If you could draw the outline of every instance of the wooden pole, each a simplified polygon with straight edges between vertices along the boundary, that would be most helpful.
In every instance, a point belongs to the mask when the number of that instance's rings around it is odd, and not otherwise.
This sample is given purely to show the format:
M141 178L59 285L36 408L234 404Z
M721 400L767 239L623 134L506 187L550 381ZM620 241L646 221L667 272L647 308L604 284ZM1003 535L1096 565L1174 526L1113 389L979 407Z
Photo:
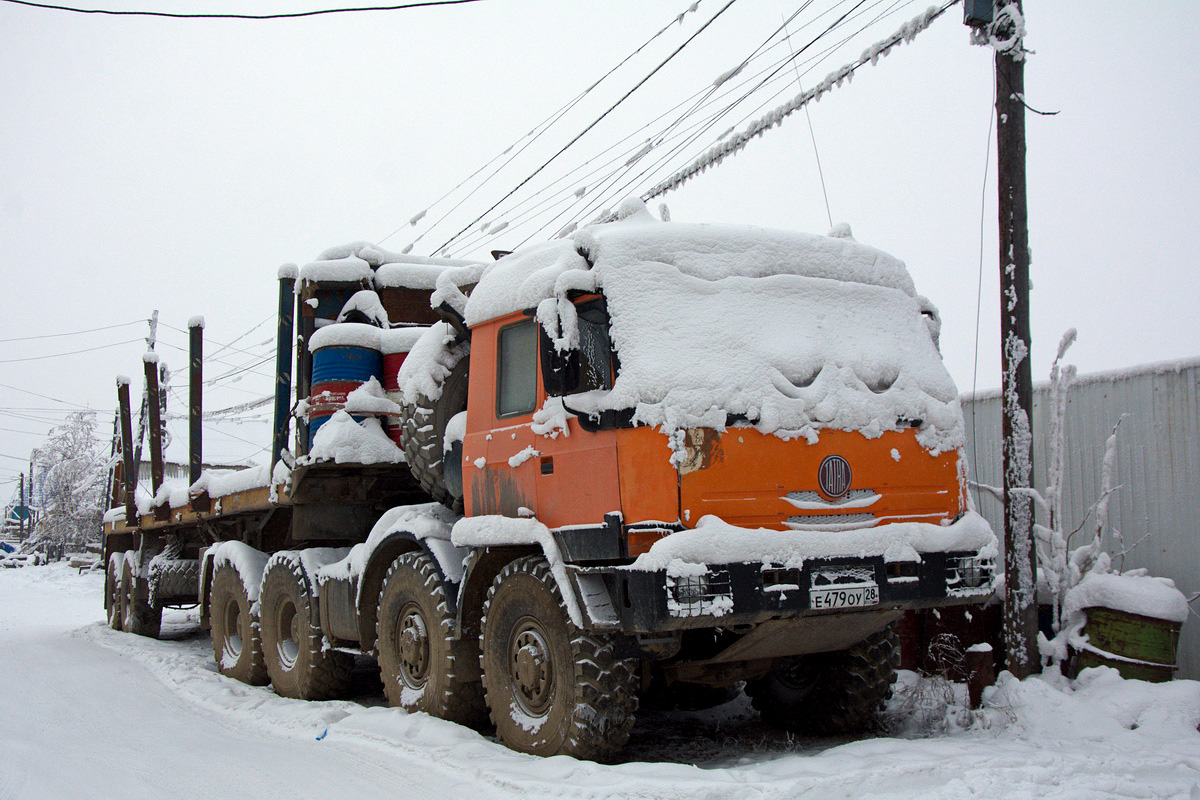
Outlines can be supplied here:
M1031 424L1032 404L1032 383L1030 359L1029 260L1027 212L1024 83L1023 13L1020 0L996 2L992 35L995 57L1002 354L1002 422L1003 444L1005 575L1004 632L1008 670L1021 679L1040 669L1037 645L1036 566L1032 498L1021 490L1030 488L1033 469Z
M147 394L147 403L149 419L149 440L151 452L152 491L155 496L164 480L164 469L162 449L162 437L161 414L158 377L158 355L153 352L146 352L143 356Z
M137 469L134 463L129 383L128 378L118 378L118 393L123 461L124 500L126 515L126 526L133 527L137 521L136 498Z
M286 265L279 270L279 284L277 330L276 376L274 412L274 421L271 460L272 476L276 464L288 445L292 384L292 344L294 335L295 287L296 270L294 265Z
M144 387L140 408L136 442L134 452L134 460L139 472L142 461L142 448L145 437L148 411L148 389ZM158 319L158 310L153 310L151 318L148 322L149 326L149 334L146 339L148 352L155 350Z
M294 379L296 388L296 395L298 399L308 398L311 392L312 358L308 343L316 329L316 310L303 300L303 291L306 281L300 280L300 291L296 293L296 307L295 324L299 329L296 341L296 354ZM303 455L308 453L309 422L302 417L297 417L296 422L296 439L298 452Z
M193 317L189 322L190 367L189 374L189 487L200 479L202 468L202 387L203 338L204 322L202 317Z

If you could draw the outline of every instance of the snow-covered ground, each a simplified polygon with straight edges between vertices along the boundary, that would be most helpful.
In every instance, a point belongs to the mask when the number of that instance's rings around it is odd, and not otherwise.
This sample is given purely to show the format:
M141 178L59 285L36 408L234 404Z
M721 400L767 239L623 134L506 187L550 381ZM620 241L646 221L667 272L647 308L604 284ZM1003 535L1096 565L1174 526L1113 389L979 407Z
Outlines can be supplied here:
M353 797L360 798L573 798L624 797L708 800L767 798L1079 798L1166 798L1200 800L1200 682L1181 681L1160 685L1121 680L1112 670L1089 670L1074 684L1035 678L1019 683L1002 680L978 713L944 701L944 686L905 673L893 707L894 733L886 739L795 740L761 726L743 698L708 712L644 712L620 764L604 766L560 756L543 760L511 752L489 738L436 719L384 707L375 676L363 669L354 700L315 703L291 700L223 678L214 670L209 641L189 612L167 612L162 642L110 631L101 621L102 576L57 565L0 571L0 800L93 797L97 798Z

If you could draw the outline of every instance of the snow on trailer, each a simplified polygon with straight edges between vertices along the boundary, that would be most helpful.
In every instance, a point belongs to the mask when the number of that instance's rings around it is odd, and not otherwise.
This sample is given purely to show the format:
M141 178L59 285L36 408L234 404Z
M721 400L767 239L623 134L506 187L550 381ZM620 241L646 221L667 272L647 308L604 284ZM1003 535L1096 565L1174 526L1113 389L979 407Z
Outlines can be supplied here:
M295 697L322 699L344 692L352 654L377 657L389 704L477 727L494 727L501 742L528 753L610 759L628 738L640 700L721 698L743 682L765 721L799 732L835 733L871 727L892 691L897 640L891 624L906 610L984 602L991 594L995 536L967 503L958 394L940 361L937 310L916 292L902 261L853 240L845 227L826 237L742 227L657 222L637 203L626 203L617 218L483 264L412 258L359 242L326 251L315 263L280 272L280 375L276 430L286 433L291 409L297 432L262 485L218 496L219 482L204 478L185 491L160 489L139 520L106 520L112 571L108 605L153 614L167 603L199 602L221 673ZM338 347L376 354L371 372L337 395L321 354ZM152 565L191 560L197 575L191 597L150 593ZM291 403L292 319L297 366Z

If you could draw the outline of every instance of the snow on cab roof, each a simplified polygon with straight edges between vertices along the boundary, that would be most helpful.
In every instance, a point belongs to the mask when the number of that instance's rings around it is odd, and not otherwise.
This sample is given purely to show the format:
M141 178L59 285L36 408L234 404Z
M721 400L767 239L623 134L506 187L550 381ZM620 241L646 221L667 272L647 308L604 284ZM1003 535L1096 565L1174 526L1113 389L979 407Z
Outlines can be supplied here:
M729 418L744 418L764 433L815 440L821 429L858 431L869 437L917 426L919 441L933 453L961 447L963 428L956 390L935 345L936 312L916 291L902 261L846 237L826 237L741 226L687 224L656 221L640 202L623 204L618 222L589 226L561 240L521 250L488 266L449 271L440 281L433 302L450 302L474 325L522 309L536 308L539 322L561 350L579 346L579 334L570 291L602 291L607 301L611 339L621 364L612 388L564 397L568 410L591 415L612 411L632 412L633 421L670 431L695 427L724 428ZM453 287L473 270L479 283L467 299Z
M902 260L853 239L845 225L836 230L837 237L740 225L659 222L638 200L622 204L618 221L585 227L565 238L528 247L475 270L479 283L466 303L465 314L468 326L520 310L535 308L541 300L554 296L558 277L569 270L589 270L592 265L603 265L606 270L636 269L642 263L669 264L685 275L711 281L733 276L759 278L785 274L890 287L915 297L915 286ZM585 289L590 280L581 276L567 277ZM447 300L454 294L449 288L438 299Z

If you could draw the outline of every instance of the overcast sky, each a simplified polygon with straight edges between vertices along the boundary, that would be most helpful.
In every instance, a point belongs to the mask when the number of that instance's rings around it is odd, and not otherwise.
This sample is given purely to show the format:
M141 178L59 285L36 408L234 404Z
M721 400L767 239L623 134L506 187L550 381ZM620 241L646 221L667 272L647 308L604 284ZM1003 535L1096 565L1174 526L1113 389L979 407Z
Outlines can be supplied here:
M162 352L186 388L183 328L192 315L206 316L209 352L244 335L206 368L213 378L269 355L278 265L311 260L324 248L354 240L379 241L426 256L564 144L722 9L727 0L706 0L605 82L477 196L434 202L593 83L690 5L688 0L487 0L456 6L275 21L174 20L84 15L0 3L0 299L0 496L6 497L29 452L67 409L90 406L110 425L116 374L140 377L141 340L149 314L160 310ZM1043 379L1062 331L1080 329L1071 359L1083 373L1200 355L1200 274L1193 240L1200 213L1200 58L1194 43L1200 30L1194 2L1028 2L1027 101L1058 116L1027 115L1035 379ZM810 107L812 129L801 112L665 200L674 220L744 223L825 233L829 226L812 140L816 139L833 221L850 223L856 238L905 259L919 288L943 311L943 357L962 391L1000 384L994 166L984 187L992 112L992 52L972 45L955 7L923 34ZM546 171L569 197L605 148L621 140L634 148L652 134L641 126L702 90L756 49L801 0L738 0L663 69ZM806 88L921 11L926 4L867 1L865 8L894 11L799 76ZM274 12L321 7L307 0L104 0L104 8ZM211 409L255 399L270 391L269 364L222 378L205 403ZM210 434L205 457L220 460L263 456L259 427ZM453 254L478 256L549 236L530 227L459 241ZM789 24L797 50L814 38L843 0L820 0ZM983 273L978 361L975 345L981 234ZM125 323L122 327L82 335L16 340ZM427 207L431 212L418 228L405 223Z

